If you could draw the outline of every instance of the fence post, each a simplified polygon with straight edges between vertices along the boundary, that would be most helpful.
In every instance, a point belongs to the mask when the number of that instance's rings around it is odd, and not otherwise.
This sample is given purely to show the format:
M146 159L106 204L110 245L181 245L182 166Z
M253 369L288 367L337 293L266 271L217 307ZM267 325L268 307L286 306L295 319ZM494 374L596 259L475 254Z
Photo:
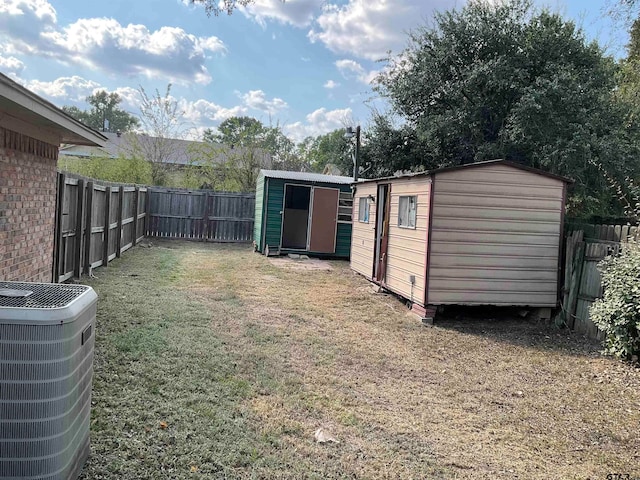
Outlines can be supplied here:
M145 213L144 230L144 234L145 236L149 235L151 218L150 217L150 204L151 188L147 186L145 197Z
M210 220L209 222L210 211L209 204L210 192L206 191L205 194L205 202L203 216L204 225L203 234L203 242L207 242L209 238L210 232ZM213 195L210 197L213 199Z
M122 223L124 200L124 186L121 185L118 190L118 208L116 242L116 257L119 258L121 257L122 235Z
M104 229L103 236L104 234L103 253L103 266L106 267L108 266L109 249L110 225L110 209L112 188L110 186L106 188L106 193Z
M132 242L132 246L135 246L137 244L138 230L138 217L139 211L138 207L139 197L139 187L136 185L133 197L133 207L134 205L133 214L134 219L132 227L132 235L133 237Z
M84 256L84 274L90 274L91 264L91 246L93 237L92 230L93 197L94 189L94 183L90 180L87 184L86 204L85 213L86 217L85 224Z
M55 226L53 267L52 281L56 284L59 280L59 273L61 257L62 241L62 225L65 185L65 181L66 177L64 173L57 173L57 194L56 203Z
M74 272L73 274L75 278L80 278L82 270L82 241L84 210L84 187L85 183L83 179L78 179L78 193L76 213L76 226L75 231L76 241L74 255Z

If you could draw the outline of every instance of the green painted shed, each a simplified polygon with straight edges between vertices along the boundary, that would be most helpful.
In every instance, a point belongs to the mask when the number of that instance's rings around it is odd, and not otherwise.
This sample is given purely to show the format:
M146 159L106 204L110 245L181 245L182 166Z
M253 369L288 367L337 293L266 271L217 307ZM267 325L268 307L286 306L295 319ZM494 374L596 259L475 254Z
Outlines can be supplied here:
M318 257L349 258L352 227L352 204L351 177L318 174L314 173L267 170L261 170L257 180L254 231L254 241L256 250L266 255L296 253L302 253Z

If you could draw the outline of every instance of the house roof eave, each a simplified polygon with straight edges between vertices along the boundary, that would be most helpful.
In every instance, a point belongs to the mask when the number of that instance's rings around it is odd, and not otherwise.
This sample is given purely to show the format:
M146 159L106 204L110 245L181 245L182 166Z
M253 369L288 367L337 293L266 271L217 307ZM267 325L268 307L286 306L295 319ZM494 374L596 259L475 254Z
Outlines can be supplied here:
M71 143L79 145L103 146L107 140L105 136L81 123L50 102L37 95L5 75L0 74L0 116L5 117L4 124L11 124L12 121L30 124L54 135L59 139L59 143Z

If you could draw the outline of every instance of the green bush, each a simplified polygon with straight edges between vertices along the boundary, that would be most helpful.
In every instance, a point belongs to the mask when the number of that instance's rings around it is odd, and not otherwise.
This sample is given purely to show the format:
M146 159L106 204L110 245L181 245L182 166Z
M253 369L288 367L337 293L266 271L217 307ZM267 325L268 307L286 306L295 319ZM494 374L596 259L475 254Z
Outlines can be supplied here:
M126 158L121 156L116 158L98 157L72 159L66 158L59 158L58 167L62 170L95 179L112 182L150 185L152 177L151 174L151 166L149 162L141 158Z
M633 242L623 244L621 254L607 257L598 265L602 275L602 283L604 290L603 298L596 300L592 306L590 312L592 320L606 335L604 344L606 353L629 360L640 354L640 244Z

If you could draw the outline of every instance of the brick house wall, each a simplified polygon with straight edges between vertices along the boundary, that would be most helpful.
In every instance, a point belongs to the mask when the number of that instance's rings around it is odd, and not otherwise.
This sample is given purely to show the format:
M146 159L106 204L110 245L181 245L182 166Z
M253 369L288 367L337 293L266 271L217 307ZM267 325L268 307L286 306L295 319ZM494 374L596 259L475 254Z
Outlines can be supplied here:
M52 278L56 199L56 179L58 147L12 131L0 128L0 281L19 281L50 282Z

